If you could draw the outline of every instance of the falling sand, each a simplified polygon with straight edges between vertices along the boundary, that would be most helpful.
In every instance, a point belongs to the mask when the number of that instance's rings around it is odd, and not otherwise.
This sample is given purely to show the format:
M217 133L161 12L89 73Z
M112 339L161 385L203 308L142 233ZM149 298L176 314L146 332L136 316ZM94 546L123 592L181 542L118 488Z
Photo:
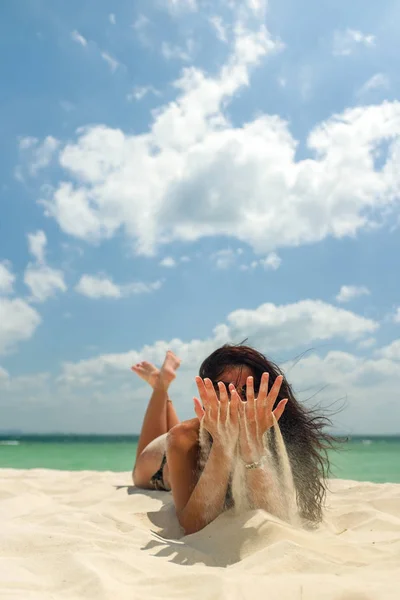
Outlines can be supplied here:
M240 513L257 508L262 508L271 514L294 525L300 524L296 500L296 494L290 462L284 441L278 423L273 415L274 427L264 435L263 442L264 452L260 461L260 466L254 469L247 469L240 457L237 447L231 475L231 481L226 498L226 508L234 508L235 513ZM210 435L202 425L199 436L200 452L199 469L203 470L210 452L212 443ZM251 477L255 477L254 482L255 491L251 495L250 490L252 484Z

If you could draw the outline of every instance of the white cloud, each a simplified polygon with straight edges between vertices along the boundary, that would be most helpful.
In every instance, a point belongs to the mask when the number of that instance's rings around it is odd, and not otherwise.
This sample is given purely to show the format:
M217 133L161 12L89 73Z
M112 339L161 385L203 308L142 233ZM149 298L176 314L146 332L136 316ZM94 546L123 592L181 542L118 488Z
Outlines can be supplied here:
M249 80L250 68L281 47L262 26L256 33L236 26L234 51L215 78L193 68L184 69L181 79L175 84L179 92L178 98L154 112L154 120L149 132L134 136L103 126L88 127L80 132L76 142L65 145L60 158L61 165L75 183L63 181L44 203L47 214L55 218L64 232L89 241L97 241L109 238L122 229L133 241L139 254L153 254L159 245L177 241L193 241L212 236L233 236L250 245L257 254L264 255L279 248L321 241L328 237L343 238L369 228L379 214L398 210L398 192L400 185L400 171L397 167L400 138L400 104L396 102L352 108L321 123L312 130L307 141L311 158L296 160L297 141L293 138L286 123L277 116L261 115L240 127L230 125L223 108ZM375 170L373 156L383 139L388 145L386 164ZM146 205L146 214L140 209Z
M32 400L31 392L42 392L45 385L50 379L49 373L36 373L31 375L22 375L14 377L9 376L2 380L0 374L0 387L7 392L7 396L10 394L18 394L22 393L25 402Z
M168 42L163 42L161 46L161 52L163 56L166 60L181 60L185 62L189 62L192 58L194 46L193 40L188 39L185 47L180 46L172 44Z
M152 94L156 96L160 96L161 95L159 91L157 89L150 85L146 86L138 86L134 88L132 92L127 95L127 99L130 101L135 100L139 101L146 97L148 94Z
M245 0L246 5L255 16L260 19L265 19L267 7L267 0Z
M102 298L121 298L125 296L150 293L159 289L162 285L162 281L160 280L148 283L142 282L135 282L123 285L117 285L110 279L102 275L98 275L94 276L85 274L80 279L75 288L77 292L89 298L95 299Z
M109 16L109 20L112 25L116 25L116 18L115 14L111 13Z
M5 262L0 262L0 294L9 294L13 292L13 288L15 280L15 275L11 271L8 263L4 261Z
M29 252L31 253L38 263L45 263L45 254L47 242L47 238L43 230L39 230L32 234L28 234L28 244Z
M400 338L392 342L388 345L384 347L377 351L377 355L385 359L396 361L400 361Z
M400 307L398 307L395 314L393 320L394 318L394 322L399 323L400 323Z
M381 73L377 73L364 83L362 87L358 90L357 95L362 96L373 90L380 89L378 88L387 89L391 86L390 85L389 79L386 74Z
M143 282L136 282L123 286L124 294L129 295L145 294L153 292L159 290L162 286L164 282L163 280L158 280L149 283Z
M217 268L220 269L226 269L232 266L236 261L237 252L230 248L222 249L212 254L210 258L214 261Z
M37 302L43 302L50 298L55 296L59 292L65 292L67 289L62 271L50 267L46 265L28 265L24 274L24 281L31 291L31 300Z
M27 266L24 275L24 282L29 288L32 295L30 299L35 302L43 302L50 298L55 296L59 292L65 292L67 288L62 271L49 267L46 263L45 252L46 254L47 239L45 233L41 230L27 236L29 251L34 257L36 262Z
M259 32L253 33L237 29L235 52L216 80L207 78L197 69L188 69L176 86L183 91L180 100L169 104L157 115L150 134L128 138L121 132L102 127L86 128L78 145L68 144L61 155L61 165L89 184L83 188L74 189L70 183L61 183L51 201L45 203L49 214L53 214L63 228L80 237L98 238L111 236L120 225L123 212L129 221L133 220L129 226L133 234L136 229L142 231L146 240L147 252L154 246L154 217L159 214L163 198L170 186L178 182L185 170L185 162L189 159L193 164L191 172L198 162L195 156L190 160L190 148L195 143L200 152L209 151L214 155L218 148L206 148L221 127L224 122L220 109L222 102L248 81L247 68L260 60L263 55L277 48L263 27ZM114 181L107 184L109 200L105 199L104 209L113 195L113 207L105 220L97 215L97 195L105 190L102 184L109 175ZM143 205L143 200L148 207L147 215L139 214L137 207ZM123 164L126 159L128 165L137 164L138 169L126 168ZM147 160L156 146L159 150L152 160ZM202 234L190 225L189 229L197 237ZM179 186L171 199L176 205ZM89 190L94 183L98 190L94 195ZM187 227L183 226L183 238L187 237ZM153 164L155 169L150 179L149 166L153 172ZM218 147L226 136L223 132ZM138 189L142 190L140 199L137 194ZM88 192L92 199L88 204ZM132 183L136 192L130 190Z
M48 166L60 144L58 140L51 136L47 136L41 145L38 146L35 153L34 160L31 165L31 173L36 174L38 170L42 169Z
M122 294L120 287L115 284L108 278L101 276L97 276L83 275L74 289L79 293L93 299L104 297L113 298L120 298Z
M253 260L249 265L241 265L239 270L246 271L253 270L260 266L267 270L276 270L281 266L282 260L276 252L270 252L266 257L257 260Z
M270 252L267 257L263 259L260 259L259 263L262 266L267 270L269 269L276 270L281 266L282 260L275 252Z
M29 174L34 177L41 170L49 166L61 142L52 136L47 136L40 145L39 142L36 138L31 137L19 138L19 148L22 153L22 157L25 163L27 163ZM19 173L19 179L22 180L22 166L20 165L16 168Z
M84 47L86 47L88 43L87 41L78 31L74 30L71 34L71 36L72 40Z
M336 298L337 301L343 303L347 302L357 297L370 294L370 291L364 286L355 286L343 285L340 290Z
M371 337L360 341L358 344L358 347L364 349L370 348L376 345L377 340L373 337Z
M347 56L352 54L358 46L371 47L375 46L376 42L375 36L370 34L365 34L357 30L348 29L344 31L335 31L333 41L333 54L337 56Z
M145 15L141 14L135 21L132 26L140 43L144 46L151 46L151 43L148 30L149 29L150 21Z
M109 65L112 72L115 72L119 65L119 62L107 53L102 51L101 56L105 62Z
M142 30L148 26L150 22L149 18L142 14L140 14L136 20L134 22L132 26L136 31Z
M175 259L169 256L168 256L161 260L159 264L164 267L171 268L175 267L176 265L177 264Z
M321 301L305 300L292 304L279 306L269 303L262 305L256 310L243 309L235 311L228 316L230 339L242 338L248 336L255 340L256 344L268 339L268 343L276 350L288 349L314 341L322 341L337 337L349 341L354 341L366 334L370 334L378 329L378 324L370 319L366 319L351 312L328 304Z
M211 338L186 342L176 339L168 341L157 341L152 346L148 346L122 354L108 354L75 363L64 363L62 379L69 382L85 382L107 371L128 369L130 365L144 358L157 364L161 363L167 349L171 349L183 359L184 368L194 368L199 366L199 357L204 356L220 345L231 341L237 343L248 337L251 344L275 356L279 353L300 347L304 348L313 343L337 338L347 341L354 341L374 332L378 327L377 323L346 310L318 301L307 300L292 304L278 306L270 303L264 304L253 310L236 310L228 315L226 322L215 326Z
M330 352L325 356L310 355L302 358L292 370L290 364L284 365L285 370L293 383L294 391L300 399L304 400L317 394L313 399L311 403L320 402L324 405L333 405L331 410L336 410L343 406L343 411L335 415L333 419L336 430L351 433L397 433L400 414L398 399L398 363L390 359L363 358L346 352ZM327 386L323 393L317 392ZM377 403L379 398L379 410Z
M36 145L39 141L37 138L31 136L27 136L25 137L19 138L19 149L22 150L26 150Z
M218 39L222 42L227 43L228 40L227 35L226 28L224 25L222 18L219 16L215 15L211 17L210 17L209 21L216 33Z
M3 354L14 349L19 342L30 339L41 321L39 314L28 304L19 298L11 299L0 297L0 354Z

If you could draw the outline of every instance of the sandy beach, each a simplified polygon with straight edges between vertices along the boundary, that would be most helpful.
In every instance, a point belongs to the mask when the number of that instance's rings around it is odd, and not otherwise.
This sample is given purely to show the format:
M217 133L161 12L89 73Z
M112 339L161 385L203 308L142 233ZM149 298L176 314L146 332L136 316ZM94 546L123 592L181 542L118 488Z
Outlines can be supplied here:
M22 470L2 469L0 473L0 596L2 600L22 598L28 600L73 599L136 599L192 598L196 600L228 598L232 600L261 598L271 600L355 600L398 599L400 575L400 484L378 484L333 480L327 500L326 520L317 531L311 532L296 529L259 510L237 516L227 512L202 531L183 538L175 518L171 494L138 490L131 486L130 473L70 472L43 470Z

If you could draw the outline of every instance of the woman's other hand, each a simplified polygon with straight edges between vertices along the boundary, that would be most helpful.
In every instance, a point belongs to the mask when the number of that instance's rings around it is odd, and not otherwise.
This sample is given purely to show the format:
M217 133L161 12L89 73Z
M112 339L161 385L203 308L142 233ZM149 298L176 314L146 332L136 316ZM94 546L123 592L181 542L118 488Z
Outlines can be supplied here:
M194 398L195 410L197 416L206 430L209 432L213 440L213 444L220 446L222 450L232 455L237 445L239 434L239 405L240 399L238 395L231 396L231 401L229 401L228 393L224 383L218 382L219 398L210 379L202 379L196 376L196 382L201 400Z
M274 411L273 408L279 393L283 379L282 375L277 377L269 393L268 392L269 373L263 373L257 398L255 397L253 377L248 377L246 384L246 402L242 401L233 384L229 386L232 401L235 397L238 403L240 419L239 446L241 458L247 463L259 462L264 453L263 437L267 430L271 428L274 424L273 415L278 422L283 413L288 400L286 399L280 401Z

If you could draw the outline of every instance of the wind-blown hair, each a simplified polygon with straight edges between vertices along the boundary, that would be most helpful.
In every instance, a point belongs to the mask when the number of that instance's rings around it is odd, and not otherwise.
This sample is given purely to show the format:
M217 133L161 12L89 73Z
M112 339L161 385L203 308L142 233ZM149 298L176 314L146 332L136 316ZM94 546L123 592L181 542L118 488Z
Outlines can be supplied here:
M322 520L322 507L326 492L326 485L325 481L328 476L330 468L327 450L335 445L334 438L324 431L324 427L331 424L329 419L314 409L307 408L297 401L289 384L284 377L274 409L280 400L288 397L289 400L279 422L279 426L285 443L291 466L296 493L298 506L301 517L311 523L317 523ZM224 370L231 367L242 367L246 366L253 372L255 392L258 391L263 372L269 372L269 389L273 384L276 377L283 374L277 365L266 358L263 354L248 346L226 344L212 353L209 357L204 360L200 368L199 375L203 379L208 378L217 383Z

